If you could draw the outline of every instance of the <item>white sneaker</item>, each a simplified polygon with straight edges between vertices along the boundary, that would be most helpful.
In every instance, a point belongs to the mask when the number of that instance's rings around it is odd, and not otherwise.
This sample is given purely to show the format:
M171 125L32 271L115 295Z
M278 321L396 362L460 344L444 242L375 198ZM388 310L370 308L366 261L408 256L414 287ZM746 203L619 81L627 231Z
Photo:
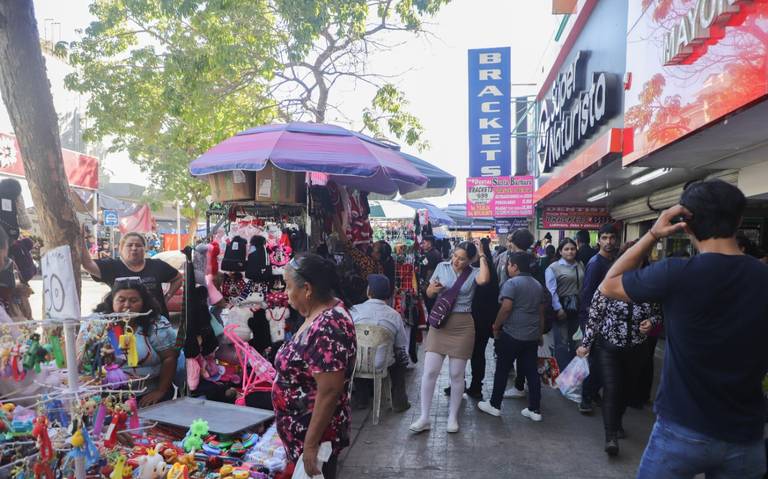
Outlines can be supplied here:
M542 414L531 411L527 408L526 408L521 411L522 415L532 420L533 421L538 422L542 420Z
M431 425L428 420L424 420L420 419L410 425L409 428L412 432L417 433L427 431L431 429Z
M507 389L504 393L503 397L506 398L522 398L526 397L526 393L524 390L522 391L513 386L512 388Z
M446 432L449 433L458 433L459 431L459 425L457 421L458 420L453 420L453 421L449 418L446 428Z
M489 401L481 401L477 403L478 409L492 416L499 417L501 413L500 409L496 408L491 405Z

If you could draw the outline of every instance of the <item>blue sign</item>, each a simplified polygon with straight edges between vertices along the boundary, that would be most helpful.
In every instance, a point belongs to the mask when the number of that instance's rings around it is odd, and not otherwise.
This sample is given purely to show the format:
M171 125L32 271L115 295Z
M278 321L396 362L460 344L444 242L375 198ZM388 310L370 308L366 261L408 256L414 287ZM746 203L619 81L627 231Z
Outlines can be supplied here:
M497 234L501 235L505 235L510 233L518 229L528 229L528 218L524 217L516 218L496 219L495 224L495 229Z
M510 47L474 49L468 51L469 94L469 177L511 176L511 120L510 71Z
M118 214L116 210L103 210L103 223L105 226L114 227L118 226Z

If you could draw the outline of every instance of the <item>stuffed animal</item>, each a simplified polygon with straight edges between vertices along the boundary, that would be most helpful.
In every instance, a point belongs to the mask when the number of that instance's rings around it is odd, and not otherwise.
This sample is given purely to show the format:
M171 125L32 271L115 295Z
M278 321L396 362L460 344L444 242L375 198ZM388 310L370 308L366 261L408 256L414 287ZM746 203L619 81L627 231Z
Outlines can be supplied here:
M147 449L146 455L139 457L136 461L138 466L136 479L162 479L166 473L167 466L163 457L159 452L159 445L152 449Z

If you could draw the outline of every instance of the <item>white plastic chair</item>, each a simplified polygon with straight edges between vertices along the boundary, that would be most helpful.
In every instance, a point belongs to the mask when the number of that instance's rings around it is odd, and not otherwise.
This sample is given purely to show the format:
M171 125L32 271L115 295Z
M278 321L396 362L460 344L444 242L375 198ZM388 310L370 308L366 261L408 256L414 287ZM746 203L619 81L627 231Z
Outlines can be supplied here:
M392 408L391 383L387 368L394 363L393 349L394 345L394 339L390 331L382 327L368 324L356 324L357 351L354 377L372 379L374 384L373 413L372 423L377 426L380 417L382 394L383 393L388 408ZM376 353L381 348L385 353L384 366L380 369L376 369Z

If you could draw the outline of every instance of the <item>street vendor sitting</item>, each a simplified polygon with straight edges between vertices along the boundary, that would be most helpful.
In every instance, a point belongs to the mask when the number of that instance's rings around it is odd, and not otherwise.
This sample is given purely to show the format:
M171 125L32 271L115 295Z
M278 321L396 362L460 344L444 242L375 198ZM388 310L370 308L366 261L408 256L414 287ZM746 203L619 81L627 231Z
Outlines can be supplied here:
M167 318L159 314L159 307L154 299L143 285L140 278L117 278L111 291L96 308L96 312L108 314L124 312L147 313L151 314L132 318L126 323L121 321L105 327L105 323L92 322L81 331L78 341L81 368L85 366L93 369L94 365L99 368L103 365L107 370L107 381L111 380L109 375L115 373L112 369L116 365L130 378L148 377L144 384L146 390L139 399L139 405L143 407L170 399L173 393L172 383L177 368L176 333ZM115 350L115 339L120 352L103 358L102 352ZM124 384L115 386L128 389ZM118 331L117 324L124 325ZM83 364L91 361L95 364Z
M373 274L368 276L368 300L351 308L350 313L355 324L367 324L379 326L391 332L394 339L394 363L389 365L383 364L385 359L388 355L386 351L376 350L375 365L377 369L388 366L391 379L391 387L394 412L402 412L408 410L411 406L408 400L405 385L405 373L409 361L407 353L408 339L405 330L403 321L399 313L385 303L391 297L391 288L389 279L385 275ZM362 379L355 379L355 404L361 406L367 404L371 391L370 380Z

